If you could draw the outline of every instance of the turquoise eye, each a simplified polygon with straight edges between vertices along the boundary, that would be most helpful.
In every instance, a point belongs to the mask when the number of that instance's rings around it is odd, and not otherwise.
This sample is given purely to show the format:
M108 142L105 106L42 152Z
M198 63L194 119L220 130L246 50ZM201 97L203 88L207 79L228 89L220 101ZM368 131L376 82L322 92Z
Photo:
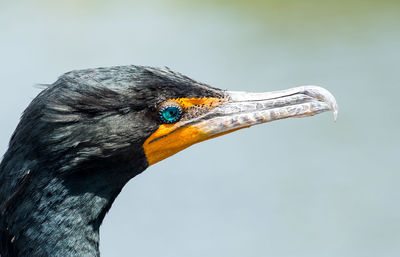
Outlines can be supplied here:
M166 106L162 108L161 109L159 113L162 122L167 123L172 123L177 122L180 118L182 114L182 111L180 107L178 106Z

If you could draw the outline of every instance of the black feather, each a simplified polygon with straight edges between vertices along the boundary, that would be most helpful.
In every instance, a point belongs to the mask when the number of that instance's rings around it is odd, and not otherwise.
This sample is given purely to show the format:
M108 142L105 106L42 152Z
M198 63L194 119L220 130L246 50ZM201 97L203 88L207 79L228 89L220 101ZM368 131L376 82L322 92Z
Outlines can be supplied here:
M138 66L121 66L119 67L90 69L70 72L63 75L53 84L44 89L32 102L23 114L20 122L11 138L9 147L0 165L0 256L98 256L99 227L106 213L126 182L147 168L148 164L143 151L142 144L160 125L157 109L164 100L182 97L223 97L223 92L168 69L160 69Z

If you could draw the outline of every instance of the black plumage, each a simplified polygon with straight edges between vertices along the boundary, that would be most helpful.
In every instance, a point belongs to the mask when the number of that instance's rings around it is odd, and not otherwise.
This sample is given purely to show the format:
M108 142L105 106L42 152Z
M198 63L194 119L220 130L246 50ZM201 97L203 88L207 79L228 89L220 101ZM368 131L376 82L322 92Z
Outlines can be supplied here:
M254 125L291 117L306 117L330 110L337 114L337 107L334 97L325 89L314 86L305 86L275 92L253 93L224 91L195 81L172 70L138 66L122 66L118 67L90 69L66 73L40 93L26 109L10 141L9 146L0 165L0 257L53 256L99 256L99 228L105 215L125 184L148 167L196 143ZM172 111L160 117L164 110Z
M223 92L166 69L134 66L91 69L66 73L37 96L25 111L10 141L9 148L0 164L0 257L15 256L98 256L99 227L106 213L122 188L129 180L143 171L148 165L143 152L142 143L161 125L157 113L157 105L166 100L182 97L221 97Z

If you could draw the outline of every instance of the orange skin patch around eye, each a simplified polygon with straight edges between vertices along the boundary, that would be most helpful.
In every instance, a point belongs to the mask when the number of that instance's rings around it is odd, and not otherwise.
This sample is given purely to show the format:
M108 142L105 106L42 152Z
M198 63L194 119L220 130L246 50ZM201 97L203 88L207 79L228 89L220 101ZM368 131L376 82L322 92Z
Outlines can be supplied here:
M190 126L181 127L176 124L163 124L144 142L143 146L146 157L150 166L194 144L217 136L210 136L205 133L196 127ZM180 98L170 100L178 103L184 110L194 106L210 110L227 101L222 98Z
M203 98L185 98L171 99L171 101L174 101L178 103L182 108L187 109L194 106L203 107L208 109L212 109L221 104L222 103L226 102L226 99L220 98L215 98L211 97L207 98Z

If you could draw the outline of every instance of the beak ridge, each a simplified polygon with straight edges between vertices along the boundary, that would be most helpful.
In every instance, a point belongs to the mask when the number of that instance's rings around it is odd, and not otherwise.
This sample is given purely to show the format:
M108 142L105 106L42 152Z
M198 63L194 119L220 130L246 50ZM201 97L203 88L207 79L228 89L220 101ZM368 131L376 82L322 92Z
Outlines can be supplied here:
M333 111L334 119L336 122L338 111L338 105L333 95L327 90L321 87L315 86L301 86L285 90L260 93L254 93L234 91L226 91L227 101L204 116L193 125L210 136L216 135L259 124L281 119L290 118L297 118L311 116L327 111Z
M288 103L290 104L291 100L295 98L298 100L304 99L305 101L307 98L306 96L310 97L309 100L317 100L324 103L328 105L330 110L333 111L334 119L336 122L338 114L338 106L335 98L329 91L324 88L317 86L307 85L284 90L267 92L263 93L252 93L237 91L227 91L228 96L231 101L239 103L250 102L256 102L269 101L276 100L276 102L281 101L286 98Z

